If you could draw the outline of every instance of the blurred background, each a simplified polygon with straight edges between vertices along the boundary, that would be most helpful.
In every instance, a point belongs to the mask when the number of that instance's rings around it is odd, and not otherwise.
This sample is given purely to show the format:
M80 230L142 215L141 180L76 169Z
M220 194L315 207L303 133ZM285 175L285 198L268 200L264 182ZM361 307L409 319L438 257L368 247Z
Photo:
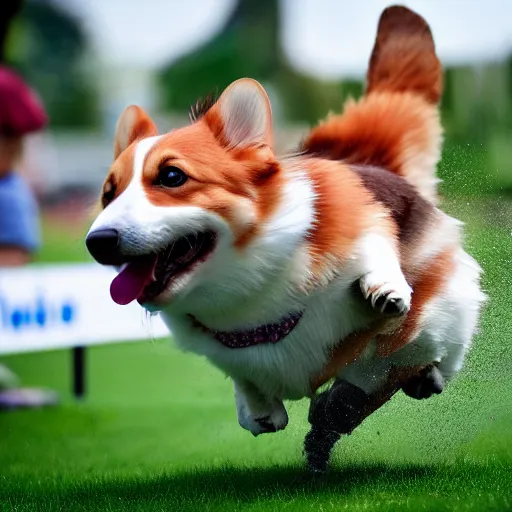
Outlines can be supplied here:
M142 9L138 2L119 0L12 0L3 3L2 10L13 9L13 18L1 31L4 61L15 68L39 93L51 117L48 130L30 139L23 168L46 210L73 204L70 214L78 215L77 202L96 193L110 163L113 131L118 115L127 104L138 103L154 116L162 130L186 123L188 109L199 97L220 91L233 80L245 76L256 78L268 88L273 104L280 148L294 147L310 125L326 115L329 110L340 109L346 98L362 93L366 68L374 39L378 17L388 2L381 0L354 2L322 0L192 0L182 1L146 0ZM512 26L512 4L506 0L471 0L459 1L412 0L404 3L425 16L432 28L440 57L445 67L445 88L442 109L449 150L455 145L461 148L461 168L440 170L446 180L445 191L463 194L512 194Z
M279 150L295 148L308 129L331 110L340 110L345 100L361 95L379 16L390 0L4 0L0 7L0 50L3 63L15 69L38 92L51 120L43 132L28 136L20 172L27 179L41 206L44 242L36 257L38 263L88 261L83 239L91 219L87 215L111 164L114 126L124 106L135 103L149 111L162 131L188 123L188 108L200 97L219 92L233 80L246 76L260 80L271 96ZM463 510L486 510L485 494L494 492L496 510L512 510L510 472L499 472L512 466L510 398L512 394L512 360L509 349L512 332L512 6L511 0L405 0L401 2L421 14L431 26L446 78L441 110L447 137L439 170L444 209L467 223L466 246L485 268L484 286L491 298L475 348L461 377L442 396L420 403L402 397L373 417L343 445L343 462L434 465L427 476L410 466L382 480L392 494L424 479L437 482L424 499L464 489L464 499L476 505ZM146 490L166 510L193 510L198 495L215 500L217 487L235 501L246 499L247 488L225 487L225 477L244 482L240 474L219 473L210 486L210 474L170 483L165 479L126 487L122 478L155 475L201 463L208 466L299 463L302 439L306 428L304 404L291 406L292 423L285 432L256 443L237 426L231 386L215 369L191 355L181 355L168 344L144 342L91 348L88 357L89 387L86 403L77 405L71 398L69 351L46 352L2 358L26 385L48 385L62 394L64 406L37 415L12 413L0 416L0 469L10 468L3 490L6 503L28 503L35 510L54 510L52 500L61 499L62 510L77 510L103 499L101 510L115 510L128 493L136 503ZM434 478L440 460L458 463L449 488ZM352 485L370 486L376 474L353 471ZM262 488L274 485L274 474L258 473L253 484ZM279 511L281 491L267 494ZM170 495L181 506L165 508ZM508 491L509 501L499 501Z

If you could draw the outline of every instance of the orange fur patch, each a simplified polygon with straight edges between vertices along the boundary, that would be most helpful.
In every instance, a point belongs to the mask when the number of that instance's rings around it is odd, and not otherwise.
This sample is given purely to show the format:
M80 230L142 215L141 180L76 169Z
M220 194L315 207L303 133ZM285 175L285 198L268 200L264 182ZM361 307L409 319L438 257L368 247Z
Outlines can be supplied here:
M275 211L281 197L282 181L279 165L269 153L258 148L249 148L239 151L228 151L222 146L204 121L200 120L193 125L168 133L153 146L146 157L143 173L143 186L150 203L159 206L196 206L218 214L230 224L236 237L235 246L244 247L255 236L261 223ZM155 186L155 181L161 168L166 165L173 165L183 170L189 178L185 184L176 188L166 188Z
M427 23L417 14L404 7L394 6L385 10L381 16L376 41L370 62L366 95L358 102L350 100L346 103L343 114L329 117L311 132L302 147L307 153L320 157L344 161L350 164L369 165L380 167L406 178L423 196L434 203L438 201L435 174L435 165L439 158L442 132L437 105L442 93L442 68L436 55L432 35Z
M356 242L365 230L373 226L378 213L383 213L379 216L382 224L382 229L392 233L383 208L374 201L372 196L364 186L359 178L347 165L337 162L312 158L301 159L297 158L297 162L303 162L302 167L307 169L307 174L313 185L317 197L314 204L315 214L315 220L308 237L309 250L313 260L313 272L318 273L337 262L338 264L348 257Z
M335 160L342 160L349 164L374 165L404 176L407 163L408 152L423 153L428 152L432 145L432 128L438 127L439 121L436 109L426 105L422 99L411 94L380 93L364 97L358 102L349 99L342 115L331 116L311 131L302 146L308 153Z
M388 322L387 320L382 320L377 322L370 328L364 332L354 333L348 336L333 352L330 360L328 364L324 369L321 375L313 379L311 383L311 390L314 393L323 385L335 377L342 368L355 361L357 357L361 354L370 342L384 329ZM390 399L397 390L410 378L418 374L423 368L423 366L412 366L410 367L392 367L387 380L383 387L375 394L374 398L371 402L375 407L372 406L369 412L373 412Z

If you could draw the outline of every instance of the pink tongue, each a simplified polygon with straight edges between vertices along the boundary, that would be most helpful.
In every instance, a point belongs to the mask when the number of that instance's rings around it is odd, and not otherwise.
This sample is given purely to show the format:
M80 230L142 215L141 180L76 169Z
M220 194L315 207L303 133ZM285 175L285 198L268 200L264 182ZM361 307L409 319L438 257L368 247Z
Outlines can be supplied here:
M135 262L129 263L117 276L112 282L110 288L110 293L113 301L120 305L126 305L137 299L142 293L146 285L151 282L157 258L152 256Z

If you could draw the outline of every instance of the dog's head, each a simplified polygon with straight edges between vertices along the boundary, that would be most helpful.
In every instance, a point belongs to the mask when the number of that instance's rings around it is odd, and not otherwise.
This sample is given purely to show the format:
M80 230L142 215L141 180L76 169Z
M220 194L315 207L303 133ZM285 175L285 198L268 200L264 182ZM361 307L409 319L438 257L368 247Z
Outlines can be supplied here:
M274 153L270 102L263 88L254 80L242 79L231 84L214 104L204 112L199 112L191 125L159 136L154 123L140 107L130 106L122 114L117 125L114 148L115 159L103 186L102 197L103 211L98 215L87 236L86 243L91 254L100 264L118 267L120 271L111 286L112 298L122 305L138 299L139 303L164 306L202 280L229 279L229 265L236 267L236 261L249 257L247 249L260 234L261 227L273 214L279 202L282 177Z

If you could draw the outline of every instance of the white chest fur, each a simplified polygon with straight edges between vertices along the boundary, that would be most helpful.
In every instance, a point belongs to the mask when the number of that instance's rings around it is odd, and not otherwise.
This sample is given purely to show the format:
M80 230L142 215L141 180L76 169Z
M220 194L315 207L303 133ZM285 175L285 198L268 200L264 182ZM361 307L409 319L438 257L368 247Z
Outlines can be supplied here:
M178 345L185 350L206 356L211 362L234 379L248 381L267 396L279 399L299 399L310 394L310 380L320 374L328 359L330 349L351 332L366 324L353 301L351 285L357 277L358 268L349 259L341 277L330 276L330 283L305 292L305 283L308 279L310 262L304 238L315 221L314 201L316 197L312 184L298 168L287 176L280 207L264 228L263 232L243 257L225 252L217 261L214 256L204 270L207 275L209 267L215 270L211 279L204 279L184 297L162 311L162 317L172 331ZM304 312L302 319L289 335L277 343L266 343L244 348L228 348L192 325L187 313L194 314L200 322L212 329L225 330L237 330L276 322L299 309Z
M176 342L182 349L206 356L212 363L233 378L249 381L265 394L280 399L299 399L310 394L310 380L320 373L327 361L329 350L348 334L361 327L365 320L359 315L351 297L350 283L337 280L319 292L304 299L304 315L294 330L285 338L276 344L268 343L245 348L227 348L207 334L192 326L191 322L186 315L179 315L163 312L162 317L174 334Z

